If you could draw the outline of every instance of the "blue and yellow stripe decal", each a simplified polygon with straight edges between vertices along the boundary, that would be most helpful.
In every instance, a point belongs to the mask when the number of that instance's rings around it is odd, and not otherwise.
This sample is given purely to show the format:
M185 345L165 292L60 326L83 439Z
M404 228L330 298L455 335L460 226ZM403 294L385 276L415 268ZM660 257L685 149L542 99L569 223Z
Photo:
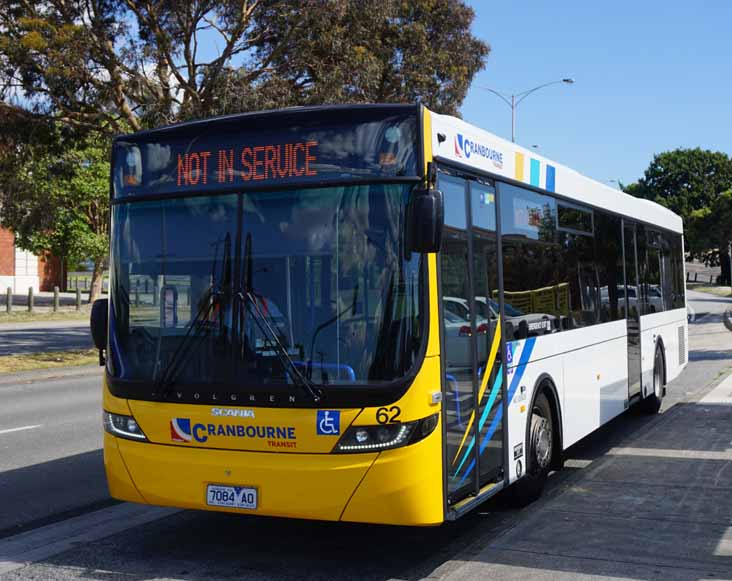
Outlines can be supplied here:
M535 158L527 158L525 154L521 152L515 152L514 157L514 179L521 182L528 183L535 187L541 187L542 164L543 165L544 181L544 189L550 192L556 192L556 167ZM526 170L527 160L528 162L528 173Z
M525 340L522 352L510 383L507 396L507 400L510 405L526 369L526 365L529 361L537 338L533 337ZM478 433L480 433L489 415L501 386L504 366L501 364L488 401L485 406L478 424ZM479 455L481 455L492 438L502 418L503 406L496 408L495 415L487 431L480 444ZM466 450L460 463L455 471L455 478L459 474L462 467L472 451L475 441L474 437ZM459 482L459 486L463 483L475 467L475 460L473 456Z
M494 334L487 363L485 367L479 391L478 402L481 402L484 396L495 361L499 345L500 345L501 331L500 316L496 322ZM455 463L465 442L470 431L475 418L475 410L472 411L463 436L457 451L451 463ZM495 382L489 398L489 402L495 399ZM474 444L474 440L470 445L471 449Z

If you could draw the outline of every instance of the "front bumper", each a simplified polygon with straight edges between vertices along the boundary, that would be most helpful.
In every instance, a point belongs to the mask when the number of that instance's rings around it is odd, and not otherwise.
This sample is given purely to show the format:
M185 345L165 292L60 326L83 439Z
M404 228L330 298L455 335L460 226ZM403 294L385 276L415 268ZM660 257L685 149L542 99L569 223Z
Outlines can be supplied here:
M439 429L417 444L378 453L344 454L290 454L193 448L130 441L104 434L105 467L111 495L117 499L156 505L294 518L406 525L436 525L444 520ZM257 487L260 505L256 511L210 507L206 504L206 484L225 484Z

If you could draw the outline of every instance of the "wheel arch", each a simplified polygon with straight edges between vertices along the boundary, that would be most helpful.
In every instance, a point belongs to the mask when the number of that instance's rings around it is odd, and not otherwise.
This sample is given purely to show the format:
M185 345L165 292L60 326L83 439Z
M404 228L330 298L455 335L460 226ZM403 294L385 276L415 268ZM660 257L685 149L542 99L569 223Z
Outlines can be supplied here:
M542 373L537 379L535 383L531 401L528 409L529 413L527 417L529 417L537 396L542 392L546 393L553 415L552 419L556 429L553 444L551 468L556 470L561 469L562 465L563 447L563 429L561 403L553 378L548 373ZM526 421L526 429L525 442L530 442L530 435L531 421Z
M654 358L655 356L655 350L660 350L663 367L662 371L663 375L663 388L664 392L663 395L665 395L665 392L667 380L667 371L666 350L662 335L658 334L656 338L654 350Z

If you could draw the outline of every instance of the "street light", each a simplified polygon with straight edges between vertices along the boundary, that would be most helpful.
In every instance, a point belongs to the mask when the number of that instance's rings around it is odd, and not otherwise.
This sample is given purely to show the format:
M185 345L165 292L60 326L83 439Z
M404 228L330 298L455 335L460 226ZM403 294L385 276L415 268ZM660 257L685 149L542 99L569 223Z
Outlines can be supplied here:
M557 84L572 84L575 82L573 78L564 78L562 79L546 83L520 93L510 95L510 99L506 96L491 88L479 86L478 88L488 91L496 95L510 107L512 112L512 142L515 142L516 110L518 104L531 94L545 87Z

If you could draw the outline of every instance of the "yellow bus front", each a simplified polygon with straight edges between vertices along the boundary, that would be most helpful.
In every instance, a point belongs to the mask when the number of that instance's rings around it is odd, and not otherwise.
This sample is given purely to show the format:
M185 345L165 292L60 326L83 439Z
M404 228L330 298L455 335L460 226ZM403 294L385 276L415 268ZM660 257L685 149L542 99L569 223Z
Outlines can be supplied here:
M179 507L287 517L412 525L438 524L444 520L440 368L434 255L409 251L408 207L413 191L424 184L425 154L422 144L422 110L409 106L374 106L290 111L233 117L179 126L118 138L113 151L112 238L108 345L104 387L105 463L111 495L120 500Z

